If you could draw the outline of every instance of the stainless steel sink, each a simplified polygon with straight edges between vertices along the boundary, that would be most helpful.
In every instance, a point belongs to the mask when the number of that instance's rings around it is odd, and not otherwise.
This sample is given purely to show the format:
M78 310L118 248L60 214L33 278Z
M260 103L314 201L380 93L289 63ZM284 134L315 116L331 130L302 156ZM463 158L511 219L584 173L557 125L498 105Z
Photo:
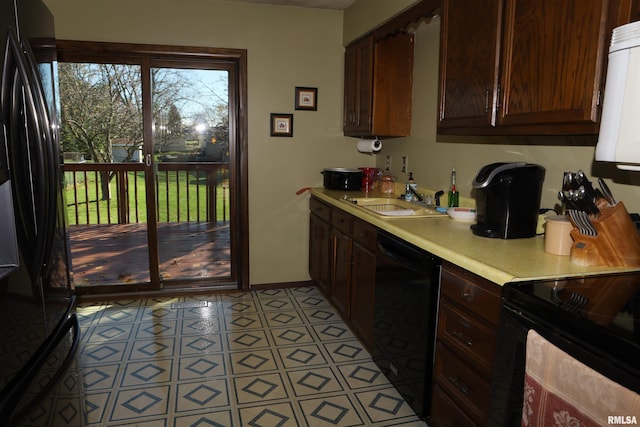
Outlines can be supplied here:
M441 213L434 209L425 206L417 202L410 202L400 199L379 197L369 198L363 197L361 198L347 198L343 199L345 202L350 203L358 207L388 218L413 218L436 217L446 216L446 213Z

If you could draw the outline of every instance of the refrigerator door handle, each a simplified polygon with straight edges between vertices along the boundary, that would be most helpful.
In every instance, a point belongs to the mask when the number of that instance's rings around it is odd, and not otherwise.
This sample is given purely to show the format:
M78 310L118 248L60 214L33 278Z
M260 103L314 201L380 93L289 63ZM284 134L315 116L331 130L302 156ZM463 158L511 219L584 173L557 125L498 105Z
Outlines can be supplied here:
M52 236L55 231L56 189L58 170L56 166L55 142L50 124L49 115L34 59L29 47L20 43L14 31L9 31L7 38L0 105L8 115L7 126L7 136L10 142L10 166L20 178L11 183L16 186L15 196L16 208L19 213L18 227L24 244L28 245L29 253L25 257L31 277L35 280L44 273L49 264L53 246Z

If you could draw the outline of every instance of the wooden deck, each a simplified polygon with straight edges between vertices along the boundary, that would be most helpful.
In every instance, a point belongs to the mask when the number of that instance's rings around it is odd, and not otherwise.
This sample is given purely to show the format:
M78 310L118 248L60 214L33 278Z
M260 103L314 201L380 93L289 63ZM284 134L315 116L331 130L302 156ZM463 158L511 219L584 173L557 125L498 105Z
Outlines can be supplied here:
M91 286L106 284L125 284L149 282L149 265L146 224L114 224L112 225L81 225L69 227L73 278L76 287ZM180 280L231 277L230 231L228 222L211 223L207 222L198 223L159 223L158 230L160 272L165 280Z

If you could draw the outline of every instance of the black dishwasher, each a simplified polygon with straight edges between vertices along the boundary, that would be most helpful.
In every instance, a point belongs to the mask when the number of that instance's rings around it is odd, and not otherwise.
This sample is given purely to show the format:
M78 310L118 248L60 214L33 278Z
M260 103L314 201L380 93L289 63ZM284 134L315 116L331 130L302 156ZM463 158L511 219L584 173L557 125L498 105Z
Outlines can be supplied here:
M373 360L419 416L424 419L430 415L432 377L441 265L440 259L417 247L384 232L379 232L376 259L376 269Z

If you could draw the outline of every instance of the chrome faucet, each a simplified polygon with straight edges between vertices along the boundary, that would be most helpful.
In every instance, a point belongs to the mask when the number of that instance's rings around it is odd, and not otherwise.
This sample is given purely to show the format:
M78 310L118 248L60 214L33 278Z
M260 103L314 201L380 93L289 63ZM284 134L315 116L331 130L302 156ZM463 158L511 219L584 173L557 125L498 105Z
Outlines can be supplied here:
M418 201L423 202L424 200L424 194L419 194L414 187L410 186L408 186L408 188Z

